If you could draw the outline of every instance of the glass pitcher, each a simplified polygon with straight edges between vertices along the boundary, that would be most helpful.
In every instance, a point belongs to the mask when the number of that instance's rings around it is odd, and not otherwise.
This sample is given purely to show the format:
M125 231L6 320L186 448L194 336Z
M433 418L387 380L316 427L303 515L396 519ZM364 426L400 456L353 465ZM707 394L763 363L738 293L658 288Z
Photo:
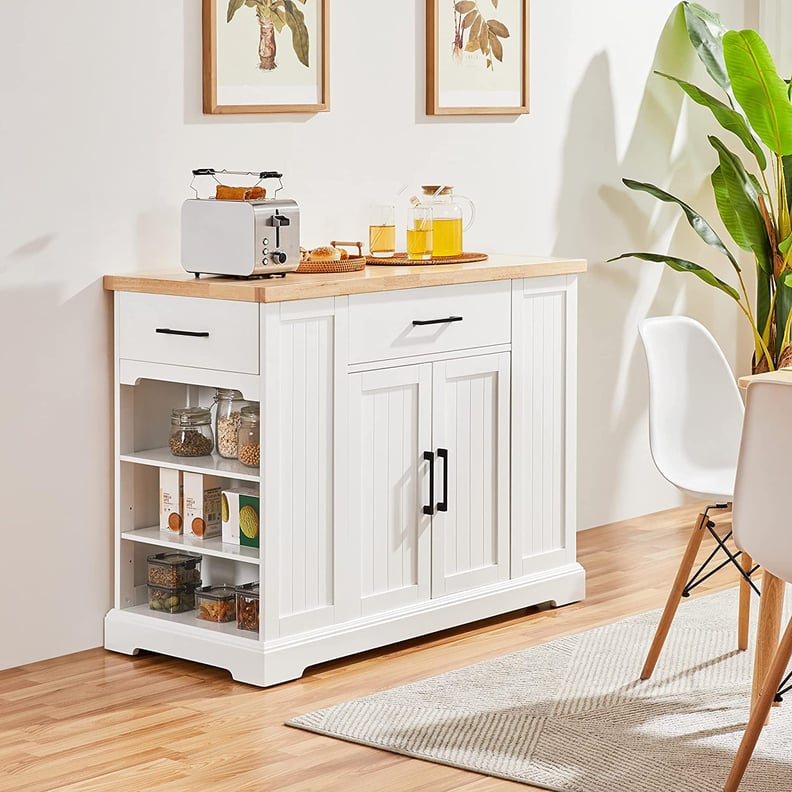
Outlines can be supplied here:
M432 257L444 257L461 255L463 251L463 232L469 229L475 219L475 206L472 200L462 195L454 195L453 186L447 185L422 185L423 196L420 204L432 207L433 242L432 251ZM464 212L460 201L467 203L469 210L469 219L464 223Z

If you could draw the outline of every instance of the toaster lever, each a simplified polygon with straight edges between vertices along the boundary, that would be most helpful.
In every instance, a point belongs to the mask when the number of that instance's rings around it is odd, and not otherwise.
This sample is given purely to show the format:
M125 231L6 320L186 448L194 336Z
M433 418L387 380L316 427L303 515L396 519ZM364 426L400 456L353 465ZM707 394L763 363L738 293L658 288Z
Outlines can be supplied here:
M290 225L290 220L288 216L275 213L271 217L271 224L277 227L286 226Z

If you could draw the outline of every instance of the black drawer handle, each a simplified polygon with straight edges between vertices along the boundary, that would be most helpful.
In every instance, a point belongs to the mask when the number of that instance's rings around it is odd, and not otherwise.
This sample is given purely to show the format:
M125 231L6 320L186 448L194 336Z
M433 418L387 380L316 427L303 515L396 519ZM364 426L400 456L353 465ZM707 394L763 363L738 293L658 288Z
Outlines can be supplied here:
M412 320L413 326L419 326L448 323L464 321L462 316L448 316L450 317L428 320Z
M437 503L437 512L448 512L448 449L442 448L437 448L437 457L443 460L443 472L442 476L443 486L443 499Z
M434 453L431 451L423 451L423 459L429 462L429 505L423 505L423 513L427 515L432 515L434 512Z
M174 335L197 337L204 337L208 338L210 334L208 331L193 331L181 330L166 328L156 328L155 333Z

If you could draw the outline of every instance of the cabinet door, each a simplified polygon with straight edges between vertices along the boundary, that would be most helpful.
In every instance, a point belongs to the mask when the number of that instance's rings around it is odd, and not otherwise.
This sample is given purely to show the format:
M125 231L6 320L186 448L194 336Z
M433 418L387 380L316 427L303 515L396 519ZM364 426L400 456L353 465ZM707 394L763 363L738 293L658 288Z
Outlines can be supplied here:
M431 449L431 363L351 374L349 386L349 434L348 461L350 546L340 551L358 554L360 616L390 610L428 599L430 595L430 516L424 514L422 506L428 503L429 463L423 459L423 452Z
M512 476L512 577L532 574L575 561L575 449L576 281L572 275L517 281L513 285L512 399L513 405Z
M474 588L507 579L509 575L509 516L510 356L508 352L437 362L433 364L433 448L438 457L435 472L437 494L432 526L432 596L436 597Z

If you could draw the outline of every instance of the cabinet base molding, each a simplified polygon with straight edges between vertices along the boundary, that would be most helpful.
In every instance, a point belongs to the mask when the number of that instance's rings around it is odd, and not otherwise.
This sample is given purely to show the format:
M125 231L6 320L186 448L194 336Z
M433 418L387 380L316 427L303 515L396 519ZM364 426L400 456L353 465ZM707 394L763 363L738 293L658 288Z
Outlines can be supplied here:
M139 609L112 609L105 618L105 649L131 655L142 649L226 669L234 680L261 687L267 687L299 678L307 667L323 662L550 601L556 608L583 599L585 590L585 572L577 562L538 575L521 578L419 604L272 641L258 641L255 636L235 635L164 618L154 618Z

